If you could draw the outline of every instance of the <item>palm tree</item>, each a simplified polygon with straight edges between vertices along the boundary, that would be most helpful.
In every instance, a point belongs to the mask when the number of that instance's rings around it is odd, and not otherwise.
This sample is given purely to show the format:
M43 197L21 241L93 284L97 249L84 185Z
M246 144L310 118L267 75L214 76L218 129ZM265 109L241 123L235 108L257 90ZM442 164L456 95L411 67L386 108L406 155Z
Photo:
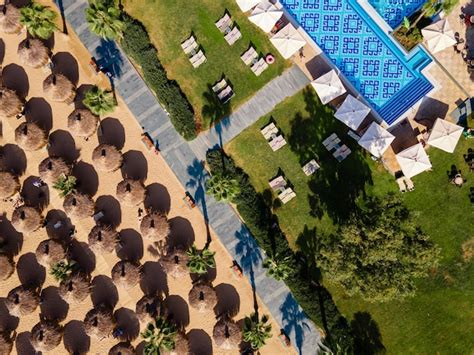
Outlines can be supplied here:
M71 274L76 264L77 263L73 261L69 261L65 260L66 261L60 261L52 266L50 272L51 275L59 282L61 282L67 279Z
M103 90L96 86L95 86L86 92L83 100L83 104L94 114L99 116L104 115L113 111L117 103L112 92L110 91Z
M57 29L55 22L57 16L56 12L52 11L47 7L42 5L35 2L31 2L28 6L21 8L21 14L20 21L27 29L30 35L44 40L49 39L52 35Z
M115 6L113 2L108 2L101 0L89 0L89 6L86 10L86 20L88 23L91 31L97 35L105 39L115 39L123 37L124 23L121 19L121 11Z
M140 333L144 341L145 341L144 352L145 355L155 355L160 354L160 351L170 351L174 349L175 345L175 339L178 332L176 326L162 317L157 317L155 321L148 324L144 332Z
M418 23L421 19L425 17L430 18L442 10L446 13L449 13L452 9L457 3L457 1L449 0L439 1L441 0L427 0L423 6L420 15L416 19L410 26L411 29L415 28Z
M271 329L272 330L271 324L267 324L269 318L265 315L263 315L260 321L257 313L253 313L249 316L245 317L244 324L243 336L243 340L251 345L252 349L257 350L264 346L266 342L266 340L272 337Z
M61 197L65 197L66 196L70 193L75 191L75 189L77 181L76 177L75 177L71 175L69 176L61 175L53 186L54 189L59 190L59 193Z
M217 201L228 202L234 201L240 192L240 187L238 181L222 175L216 174L211 177L206 183L206 192L214 196Z
M293 270L291 263L292 263L292 257L288 256L281 258L278 254L274 258L270 257L264 260L263 265L267 270L267 276L272 277L277 280L286 280L292 274Z
M216 266L215 260L214 258L215 252L210 251L208 248L205 248L200 251L199 252L194 244L187 252L189 259L187 265L191 272L192 273L201 274L205 274L208 268L215 268Z

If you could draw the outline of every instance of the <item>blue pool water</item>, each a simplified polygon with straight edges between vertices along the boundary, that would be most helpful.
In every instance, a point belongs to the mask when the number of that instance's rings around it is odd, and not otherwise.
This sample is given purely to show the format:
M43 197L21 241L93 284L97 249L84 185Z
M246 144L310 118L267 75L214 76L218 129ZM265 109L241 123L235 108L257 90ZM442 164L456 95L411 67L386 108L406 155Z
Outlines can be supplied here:
M403 21L403 17L408 17L418 10L427 0L367 0L392 28L397 28Z
M381 29L356 0L280 0L287 10L300 24L331 60L388 124L392 123L430 91L434 86L421 74L421 70L432 61L429 55L420 47L415 48L408 56L394 43L392 38Z

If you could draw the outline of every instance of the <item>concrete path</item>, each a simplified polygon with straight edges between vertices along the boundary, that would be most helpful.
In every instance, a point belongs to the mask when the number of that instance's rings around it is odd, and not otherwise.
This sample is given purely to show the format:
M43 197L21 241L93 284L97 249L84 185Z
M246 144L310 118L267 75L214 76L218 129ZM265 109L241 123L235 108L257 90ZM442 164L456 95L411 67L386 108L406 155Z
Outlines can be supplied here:
M250 99L227 117L223 119L210 129L202 133L194 140L190 144L191 148L195 151L200 159L206 158L203 154L210 148L218 146L223 146L237 136L243 130L250 126L263 116L271 112L275 106L281 102L286 98L292 96L309 84L310 80L298 66L294 66L270 82L261 89Z
M275 319L291 338L292 343L300 354L316 354L322 341L318 331L299 306L286 285L266 276L262 263L265 256L248 230L229 205L220 203L205 194L204 185L208 176L198 157L202 154L196 154L191 145L178 134L170 122L168 116L127 58L113 42L105 42L89 32L85 20L84 11L87 6L87 0L56 0L64 10L64 13L69 24L69 30L73 29L93 56L102 60L102 64L116 74L115 85L117 91L123 98L140 125L158 142L161 153L182 184L194 197L204 215L215 232L230 254L243 268L244 272ZM270 104L264 110L271 110ZM299 75L292 72L291 77Z

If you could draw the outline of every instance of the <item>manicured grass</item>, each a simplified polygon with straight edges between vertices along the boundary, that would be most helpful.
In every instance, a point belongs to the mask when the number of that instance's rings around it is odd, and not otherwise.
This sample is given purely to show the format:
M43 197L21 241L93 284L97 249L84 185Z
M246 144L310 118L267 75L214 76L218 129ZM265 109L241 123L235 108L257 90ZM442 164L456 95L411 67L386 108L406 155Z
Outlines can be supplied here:
M200 122L202 131L209 128L212 123L222 118L247 100L257 91L272 79L282 73L288 64L277 52L268 39L267 35L254 26L240 10L236 4L235 0L201 0L197 1L181 0L124 0L125 10L132 16L144 24L151 38L158 50L159 57L168 73L169 77L177 81L193 106L197 118ZM261 55L271 53L276 56L276 62L269 67L260 77L256 77L240 58L241 54L247 49L251 43ZM226 9L230 14L242 33L242 37L233 46L229 46L225 40L223 34L216 28L215 23L224 13ZM207 62L195 70L181 48L181 43L189 37L192 32L207 58ZM210 87L223 77L232 85L235 95L227 105L221 106Z
M315 242L314 234L307 231L314 228L318 231L333 232L337 225L343 222L362 194L382 196L388 192L398 189L393 177L386 172L381 165L374 162L344 133L348 130L333 117L331 109L320 104L311 90L307 89L282 103L269 115L261 119L227 145L226 150L248 174L257 190L271 197L268 182L281 169L287 179L294 187L297 197L284 206L274 205L274 210L292 246L308 253ZM441 249L441 265L428 279L419 281L419 289L415 297L407 300L380 304L366 302L357 297L349 298L337 286L326 284L343 314L350 320L363 313L368 313L377 324L369 331L373 337L379 327L381 341L390 354L465 354L474 351L474 309L472 301L474 292L474 263L462 259L462 243L474 237L470 228L474 207L468 199L469 189L474 187L474 174L467 171L463 156L469 147L474 148L474 141L461 139L454 154L449 154L434 148L428 150L434 170L413 178L416 190L402 196L415 217L416 221ZM353 152L346 161L339 163L326 151L321 142L334 131L344 143L349 144ZM288 146L273 153L259 131L271 120L275 120L288 142ZM461 189L448 183L447 173L453 163L462 170L467 182ZM301 165L314 157L318 158L321 168L313 177L307 178L301 170Z

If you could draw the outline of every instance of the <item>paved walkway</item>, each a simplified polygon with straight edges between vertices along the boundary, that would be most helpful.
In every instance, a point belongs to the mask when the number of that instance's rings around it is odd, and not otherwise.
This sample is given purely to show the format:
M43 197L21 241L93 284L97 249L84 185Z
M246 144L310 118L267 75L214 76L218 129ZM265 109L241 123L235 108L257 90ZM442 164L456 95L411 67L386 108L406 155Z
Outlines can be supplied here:
M199 159L204 159L205 152L210 148L218 146L223 146L234 138L243 130L255 123L258 119L271 112L275 106L286 98L292 96L309 84L310 80L298 66L294 65L293 67L286 71L280 76L271 81L260 90L250 99L227 117L223 119L210 129L202 133L194 140L190 144L191 148L197 153Z
M204 215L208 218L210 225L233 258L243 267L245 275L255 287L258 294L270 311L273 317L289 335L298 352L302 354L316 354L322 341L314 324L309 320L295 300L286 285L266 276L262 263L264 256L253 237L229 205L220 203L205 194L204 184L208 176L192 147L176 132L164 110L124 54L111 42L105 42L89 32L85 19L84 11L87 6L87 0L62 0L62 6L71 30L72 28L92 55L97 58L104 58L104 64L116 74L115 86L117 91L123 98L139 123L158 142L161 153L182 184L195 198ZM267 105L266 110L271 109Z

